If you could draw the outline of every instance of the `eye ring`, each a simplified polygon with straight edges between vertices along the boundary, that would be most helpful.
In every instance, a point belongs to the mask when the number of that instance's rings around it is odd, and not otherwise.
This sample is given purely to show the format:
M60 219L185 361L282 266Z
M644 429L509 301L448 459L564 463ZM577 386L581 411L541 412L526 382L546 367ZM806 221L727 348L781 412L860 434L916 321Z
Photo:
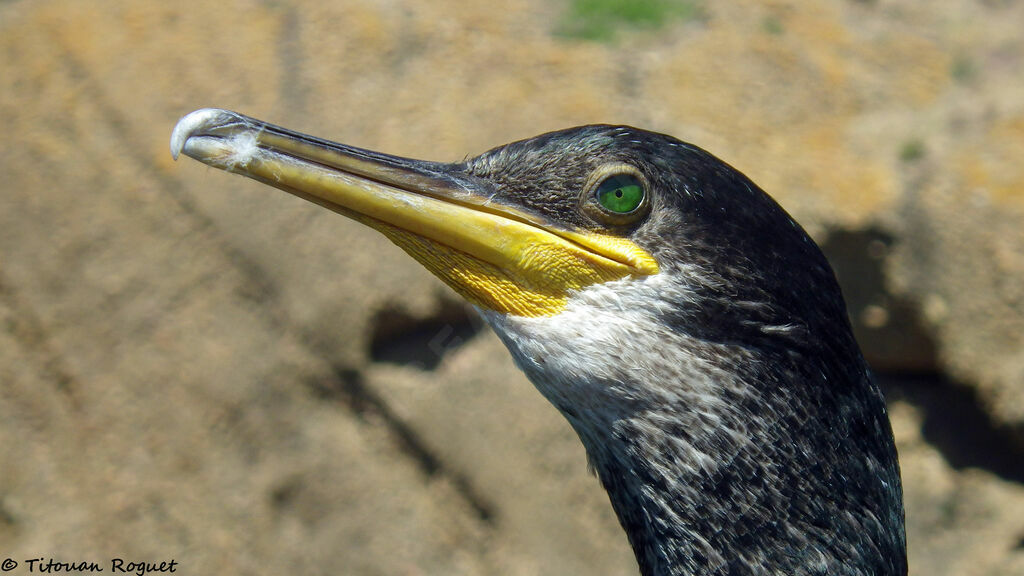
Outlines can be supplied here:
M592 217L600 222L615 226L620 226L634 223L648 213L650 205L650 186L639 170L629 164L611 164L599 168L592 173L584 187L581 199L582 208Z

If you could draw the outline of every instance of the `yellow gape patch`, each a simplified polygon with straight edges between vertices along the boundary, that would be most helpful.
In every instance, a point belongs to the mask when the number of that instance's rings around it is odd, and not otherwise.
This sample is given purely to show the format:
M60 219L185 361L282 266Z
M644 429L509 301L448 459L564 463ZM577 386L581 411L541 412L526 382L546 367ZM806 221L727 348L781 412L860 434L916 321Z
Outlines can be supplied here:
M380 231L458 293L476 306L510 315L531 317L556 315L565 308L570 292L595 284L619 279L631 275L648 275L658 273L657 262L632 242L620 238L594 235L588 237L592 242L616 246L622 252L633 253L633 266L627 266L586 250L537 228L537 242L516 251L520 257L512 267L501 267L481 260L451 247L381 222L360 220L364 223Z

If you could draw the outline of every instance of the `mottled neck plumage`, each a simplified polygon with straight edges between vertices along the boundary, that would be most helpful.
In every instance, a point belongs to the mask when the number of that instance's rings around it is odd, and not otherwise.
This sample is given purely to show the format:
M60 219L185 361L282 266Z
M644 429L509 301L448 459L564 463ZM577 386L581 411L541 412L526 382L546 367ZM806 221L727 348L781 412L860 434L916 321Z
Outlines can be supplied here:
M580 437L632 545L644 576L764 575L905 576L906 568L901 486L894 445L882 395L870 376L848 328L830 333L827 339L810 340L806 330L785 331L760 324L748 338L739 330L725 330L737 339L717 342L715 332L702 331L688 318L670 316L679 310L697 309L686 305L662 310L635 304L653 301L654 293L684 303L693 298L677 283L684 271L639 281L624 280L582 291L564 313L552 318L524 319L484 313L530 380L567 418ZM759 341L766 330L772 334L774 344Z
M901 576L906 574L900 480L882 398L863 369L857 371L864 380L846 388L851 394L820 394L799 399L777 377L819 377L799 391L843 384L827 381L819 365L806 370L776 370L762 364L755 369L760 380L753 395L749 382L719 382L719 400L699 406L669 403L646 408L611 425L605 438L593 438L593 429L581 433L592 463L631 542L643 576L762 574L778 575ZM842 421L835 415L865 414Z

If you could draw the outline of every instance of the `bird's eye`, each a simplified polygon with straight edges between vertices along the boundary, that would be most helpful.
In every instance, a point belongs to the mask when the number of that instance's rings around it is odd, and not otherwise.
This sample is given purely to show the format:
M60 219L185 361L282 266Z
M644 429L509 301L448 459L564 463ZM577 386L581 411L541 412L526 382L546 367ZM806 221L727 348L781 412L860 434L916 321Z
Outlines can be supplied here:
M645 194L643 183L636 177L630 174L617 174L607 178L600 183L595 190L595 195L598 202L603 208L614 214L628 214L636 210L642 204Z

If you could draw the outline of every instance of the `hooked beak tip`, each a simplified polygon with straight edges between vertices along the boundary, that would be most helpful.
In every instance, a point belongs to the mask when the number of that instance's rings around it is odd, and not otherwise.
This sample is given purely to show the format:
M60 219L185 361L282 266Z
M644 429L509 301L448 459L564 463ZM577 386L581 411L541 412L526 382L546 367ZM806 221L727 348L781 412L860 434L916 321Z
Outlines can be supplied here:
M170 141L170 150L173 160L177 159L191 137L203 134L214 128L220 127L235 122L244 121L240 115L227 110L212 108L205 108L191 112L180 119L173 129Z

